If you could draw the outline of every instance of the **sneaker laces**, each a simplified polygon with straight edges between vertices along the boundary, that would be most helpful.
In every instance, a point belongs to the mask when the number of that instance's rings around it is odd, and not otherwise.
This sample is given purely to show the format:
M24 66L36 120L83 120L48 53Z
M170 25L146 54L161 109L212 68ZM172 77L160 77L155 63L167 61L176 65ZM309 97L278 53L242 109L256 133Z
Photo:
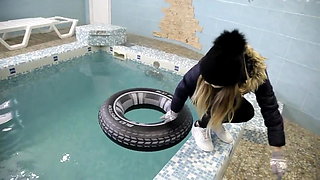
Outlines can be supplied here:
M231 134L223 127L225 126L223 126L213 129L214 133L216 134L219 139L227 143L231 143L231 140L233 140L233 138Z
M215 130L213 131L218 134L222 134L226 132L225 128L222 126L218 128L213 129Z
M201 129L201 132L203 136L201 137L204 137L204 140L209 140L210 138L210 128L205 128Z
M202 137L201 135L202 139L206 140L210 140L211 136L210 137L211 131L211 129L210 128L201 128L200 126L199 123L199 121L196 121L195 123L195 127L199 127L202 129L200 129L200 131L202 135Z

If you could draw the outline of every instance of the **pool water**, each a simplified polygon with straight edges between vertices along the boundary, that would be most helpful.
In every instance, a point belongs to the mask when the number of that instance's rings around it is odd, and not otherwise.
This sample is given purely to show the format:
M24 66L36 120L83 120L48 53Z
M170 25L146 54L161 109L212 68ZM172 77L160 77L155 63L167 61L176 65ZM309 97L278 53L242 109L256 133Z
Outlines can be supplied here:
M173 93L175 88L181 77L161 70L161 76L154 76L147 72L152 68L133 61L120 61L103 52L97 52L64 63L39 70L4 81L0 81L0 104L10 100L10 107L0 110L0 114L12 113L13 120L0 125L0 179L94 179L129 179L150 180L157 174L188 138L172 148L155 152L141 152L129 150L117 145L107 138L99 126L97 116L99 108L108 97L121 90L129 88L144 87L161 89ZM141 122L149 122L158 121L162 113L152 110L144 110L130 111L126 116ZM193 117L195 113L193 109Z
M125 115L126 118L136 122L143 123L153 123L161 121L159 118L160 117L164 114L163 113L159 111L151 109L141 108L143 109L137 109L127 112ZM143 115L143 117L140 116Z

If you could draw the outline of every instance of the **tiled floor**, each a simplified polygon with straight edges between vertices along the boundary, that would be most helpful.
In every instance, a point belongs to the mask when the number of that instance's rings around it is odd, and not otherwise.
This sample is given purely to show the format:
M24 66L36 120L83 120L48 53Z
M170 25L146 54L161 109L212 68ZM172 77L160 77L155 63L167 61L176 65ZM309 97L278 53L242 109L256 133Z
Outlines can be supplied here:
M287 144L285 148L286 159L288 160L288 172L285 174L284 179L305 179L316 180L320 179L320 136L316 135L292 122L285 120L285 128ZM268 145L251 142L243 139L236 149L233 157L225 174L224 179L276 179L270 172L269 163L270 150ZM73 37L61 40L53 33L48 33L46 34L40 34L32 35L28 47L20 50L11 51L7 50L4 46L0 45L0 58L12 56L24 53L75 41L75 37ZM169 53L173 53L192 59L200 59L202 55L186 48L157 40L130 34L128 36L128 44L135 44L162 50ZM21 38L13 38L8 42L21 42Z

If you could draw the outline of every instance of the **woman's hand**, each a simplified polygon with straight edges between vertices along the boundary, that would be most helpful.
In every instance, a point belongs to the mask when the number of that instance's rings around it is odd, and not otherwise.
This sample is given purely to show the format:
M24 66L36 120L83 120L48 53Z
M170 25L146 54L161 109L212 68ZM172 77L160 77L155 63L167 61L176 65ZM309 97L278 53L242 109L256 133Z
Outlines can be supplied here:
M287 164L285 158L284 159L284 154L281 147L276 147L272 146L272 153L270 163L271 169L273 173L277 175L280 180L282 176L283 176L287 168Z

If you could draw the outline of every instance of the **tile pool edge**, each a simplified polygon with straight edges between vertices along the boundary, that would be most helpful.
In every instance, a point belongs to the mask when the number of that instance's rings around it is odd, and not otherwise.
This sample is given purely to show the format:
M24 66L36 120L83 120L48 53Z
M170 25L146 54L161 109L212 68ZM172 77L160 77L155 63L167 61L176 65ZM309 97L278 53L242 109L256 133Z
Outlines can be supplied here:
M155 63L158 63L160 69L168 71L175 73L179 75L183 75L192 67L199 61L183 57L173 54L167 53L163 51L153 49L141 46L136 45L128 47L124 46L115 46L111 47L103 48L104 51L110 52L116 57L123 60L133 60L149 66L155 66Z
M60 46L48 48L14 56L6 58L0 59L0 80L8 79L8 78L27 73L33 70L57 64L64 61L70 60L76 57L82 56L88 54L86 53L95 52L101 50L106 52L121 60L133 60L144 64L150 66L154 66L155 61L159 63L162 70L170 71L177 74L182 75L186 73L191 67L197 63L197 61L190 59L178 56L178 55L166 53L161 51L148 48L141 46L133 46L129 47L123 46L98 47L90 46L80 43L73 43L65 44Z
M30 72L34 70L53 65L57 64L61 62L70 60L76 57L82 56L88 53L98 51L100 48L85 46L84 44L76 42L71 43L58 46L52 47L14 56L6 58L0 59L0 80L4 80L12 77Z

